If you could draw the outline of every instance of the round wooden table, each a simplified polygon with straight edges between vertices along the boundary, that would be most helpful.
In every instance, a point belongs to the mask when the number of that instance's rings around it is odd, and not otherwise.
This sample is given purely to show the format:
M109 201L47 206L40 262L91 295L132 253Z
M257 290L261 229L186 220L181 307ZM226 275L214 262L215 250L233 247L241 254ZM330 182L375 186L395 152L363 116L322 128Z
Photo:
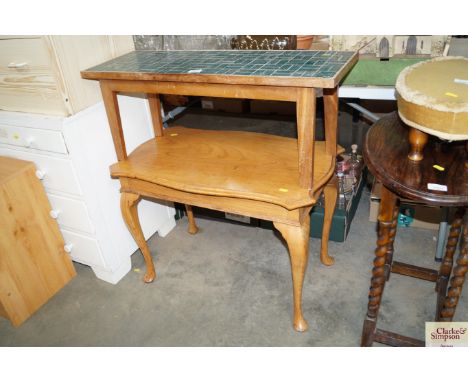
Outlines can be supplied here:
M361 346L371 346L374 341L393 346L423 346L425 342L379 329L376 325L383 291L391 272L436 282L437 302L435 321L451 321L459 299L468 267L468 224L463 224L465 209L468 204L468 169L464 164L468 157L465 147L465 142L444 142L434 137L430 137L424 149L423 159L419 162L408 159L409 142L408 133L410 127L403 123L395 111L376 122L367 133L363 148L364 159L370 171L383 186L378 219L378 236L370 288L367 315L364 321ZM396 233L398 213L397 206L400 196L434 206L457 207L455 218L451 226L444 257L439 271L393 261L393 245ZM455 268L453 261L461 231L464 238Z

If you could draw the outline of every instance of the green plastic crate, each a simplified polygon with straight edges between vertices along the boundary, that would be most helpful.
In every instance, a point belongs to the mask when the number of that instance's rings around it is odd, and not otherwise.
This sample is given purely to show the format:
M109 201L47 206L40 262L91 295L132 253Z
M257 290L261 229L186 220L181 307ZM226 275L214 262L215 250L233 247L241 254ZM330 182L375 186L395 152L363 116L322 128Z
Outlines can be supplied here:
M363 171L358 188L346 210L336 208L332 220L329 240L337 242L344 242L348 234L350 227L358 206L366 181L366 172ZM324 208L321 206L315 206L311 212L311 221L310 236L316 238L321 238L322 234L324 215Z

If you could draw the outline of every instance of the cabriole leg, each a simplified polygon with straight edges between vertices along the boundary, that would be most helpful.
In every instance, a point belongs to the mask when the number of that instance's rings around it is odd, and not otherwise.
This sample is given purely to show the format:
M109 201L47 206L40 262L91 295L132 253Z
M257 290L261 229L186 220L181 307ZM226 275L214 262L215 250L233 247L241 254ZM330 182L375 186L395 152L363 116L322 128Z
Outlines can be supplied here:
M185 205L187 215L189 226L188 232L191 234L195 234L197 233L199 229L196 225L192 209L192 206L188 205Z
M293 325L295 330L301 332L308 330L308 322L304 319L302 311L302 292L304 277L307 265L308 258L310 227L310 218L309 214L304 214L304 220L301 224L301 226L293 226L282 223L274 222L275 227L279 230L286 241L288 246L290 256L293 285L293 290L294 312Z
M322 234L321 247L320 257L322 264L329 266L333 265L335 261L333 257L329 256L328 251L328 246L329 238L333 215L335 208L337 199L338 191L337 180L335 175L332 178L325 187L323 192L324 194L324 218Z
M125 192L121 192L121 210L123 218L130 232L143 255L146 265L146 273L143 280L147 283L152 282L156 276L153 261L139 222L137 206L141 198L140 195Z

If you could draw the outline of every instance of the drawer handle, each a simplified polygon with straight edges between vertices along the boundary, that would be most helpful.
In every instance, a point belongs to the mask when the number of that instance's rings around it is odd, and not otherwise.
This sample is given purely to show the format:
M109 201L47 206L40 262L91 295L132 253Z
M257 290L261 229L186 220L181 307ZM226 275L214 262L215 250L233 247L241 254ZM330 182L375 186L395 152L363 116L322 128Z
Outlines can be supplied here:
M12 62L13 63L8 64L8 68L20 69L26 67L28 65L27 62L16 63Z
M46 176L46 172L42 170L37 170L35 173L36 177L41 180Z
M54 219L57 219L60 213L60 210L52 210L49 212L50 216Z
M64 245L64 249L66 253L71 253L73 248L73 244L71 243L69 244Z
M29 147L27 148L31 147L34 141L34 137L30 137L26 139L25 143L26 147Z

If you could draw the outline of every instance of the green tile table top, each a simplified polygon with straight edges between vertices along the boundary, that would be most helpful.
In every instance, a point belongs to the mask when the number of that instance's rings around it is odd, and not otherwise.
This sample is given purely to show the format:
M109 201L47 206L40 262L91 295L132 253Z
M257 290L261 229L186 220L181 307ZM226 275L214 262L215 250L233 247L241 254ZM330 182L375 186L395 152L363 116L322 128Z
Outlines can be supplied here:
M296 50L270 51L220 50L211 51L135 51L91 68L81 73L84 78L95 79L128 79L207 82L249 84L267 84L285 86L308 86L335 87L341 79L357 60L357 55L353 52Z

